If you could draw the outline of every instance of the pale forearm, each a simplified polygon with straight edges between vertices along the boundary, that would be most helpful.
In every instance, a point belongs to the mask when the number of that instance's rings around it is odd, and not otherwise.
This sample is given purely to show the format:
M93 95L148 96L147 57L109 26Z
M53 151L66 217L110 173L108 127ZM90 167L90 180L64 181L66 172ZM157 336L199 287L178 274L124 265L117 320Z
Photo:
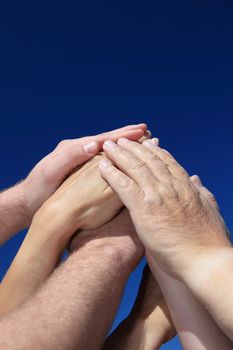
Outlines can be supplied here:
M216 324L206 309L194 296L188 288L181 282L165 274L159 267L154 264L151 264L152 271L161 287L164 296L168 305L178 334L185 350L219 350L217 349L228 350L233 346L231 342Z
M56 271L44 286L31 300L14 312L2 318L0 325L1 338L0 343L0 348L23 349L71 349L96 349L101 346L113 320L125 283L130 272L127 267L121 253L113 247L97 242L90 242L74 253L64 265ZM14 337L11 336L14 331Z
M208 251L208 254L203 254L198 261L196 261L190 274L186 271L182 277L184 282L210 313L214 320L222 330L233 342L233 296L232 292L233 288L233 280L232 276L233 266L233 248L223 248Z
M20 183L11 188L0 193L0 245L1 245L10 238L16 233L26 227L29 223L29 219L25 205L24 200L23 187L23 183Z

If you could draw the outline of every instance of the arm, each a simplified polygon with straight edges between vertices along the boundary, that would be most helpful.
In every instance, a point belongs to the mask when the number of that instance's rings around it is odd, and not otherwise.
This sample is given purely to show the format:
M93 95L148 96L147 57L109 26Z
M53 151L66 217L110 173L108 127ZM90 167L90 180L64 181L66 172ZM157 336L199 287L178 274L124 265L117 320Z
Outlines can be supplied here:
M0 313L3 314L13 309L27 299L52 272L58 263L59 257L76 231L83 229L95 229L110 220L122 208L122 203L100 175L98 169L98 161L103 158L103 155L97 155L83 166L73 173L50 198L43 205L36 214L26 237L12 264L3 280L0 290ZM79 238L85 234L79 231Z
M108 337L103 350L111 349L112 350L118 349L125 350L154 350L159 349L162 344L170 340L176 333L169 311L160 289L156 281L147 266L144 270L142 280L137 298L133 308L129 316L120 325L111 336Z
M111 132L89 137L85 137L80 139L63 141L55 148L55 150L40 161L31 172L26 179L19 184L7 190L0 193L0 246L2 244L20 230L29 226L33 216L43 203L47 199L52 195L61 184L69 173L79 165L85 162L96 154L102 147L104 141L108 138L115 140L124 135L136 141L143 136L147 129L145 124L125 127Z
M228 350L232 347L232 343L228 337L224 334L214 321L206 309L187 287L185 284L180 281L169 276L154 263L152 258L150 266L152 269L153 274L157 279L162 290L170 311L178 334L184 349L189 350Z
M34 296L18 309L2 317L0 321L0 348L21 349L47 349L70 350L83 349L93 350L101 347L109 330L119 303L125 284L130 273L139 261L143 253L143 249L134 231L126 211L124 211L111 222L94 232L90 240L87 237L78 242L79 249L60 267Z
M110 142L105 143L104 148L108 158L117 165L118 169L109 162L103 162L100 166L101 174L117 193L130 212L138 234L144 244L146 249L162 270L169 275L182 281L208 310L218 325L229 337L233 340L233 309L228 305L233 305L231 273L232 261L232 248L227 236L227 230L223 220L218 212L205 196L203 191L196 188L185 171L168 152L158 147L149 140L140 145L124 139L120 139L117 144Z
M98 167L99 160L104 158L104 154L98 154L84 165L78 168L67 178L56 192L43 204L34 217L28 233L20 249L8 271L4 279L0 289L0 314L6 313L20 304L29 297L52 272L58 263L59 257L76 231L79 231L79 237L85 233L79 230L94 229L101 226L115 216L122 206L122 203L117 196L100 175Z

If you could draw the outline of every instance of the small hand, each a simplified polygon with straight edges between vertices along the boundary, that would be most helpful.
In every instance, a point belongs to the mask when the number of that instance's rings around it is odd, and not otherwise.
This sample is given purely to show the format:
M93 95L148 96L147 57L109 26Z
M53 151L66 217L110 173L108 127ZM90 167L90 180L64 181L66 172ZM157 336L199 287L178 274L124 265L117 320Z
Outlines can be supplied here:
M56 190L70 173L79 165L84 163L89 159L98 153L101 149L104 141L109 138L115 141L121 136L125 136L133 140L139 140L145 133L148 127L144 124L138 124L140 125L129 126L110 132L94 136L71 140L65 140L59 143L57 147L48 155L39 162L24 181L21 184L20 188L24 204L24 211L26 219L25 226L29 225L34 214L41 206Z
M226 227L219 213L200 191L194 185L186 172L167 151L161 149L150 140L145 142L141 145L126 139L120 139L117 144L108 140L104 145L105 154L118 168L106 161L100 162L100 170L103 177L117 193L124 204L129 210L137 232L145 247L163 268L173 275L181 274L199 255L209 249L214 249L218 247L226 247L230 245L228 240Z

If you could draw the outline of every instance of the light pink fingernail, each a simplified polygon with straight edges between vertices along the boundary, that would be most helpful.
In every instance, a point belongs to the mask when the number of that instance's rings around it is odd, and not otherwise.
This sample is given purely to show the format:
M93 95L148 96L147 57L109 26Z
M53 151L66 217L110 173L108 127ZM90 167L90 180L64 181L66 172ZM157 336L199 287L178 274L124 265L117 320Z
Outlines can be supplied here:
M116 146L117 148L117 144L111 140L107 140L106 142L105 140L104 147L111 149L115 148Z
M124 144L130 141L126 138L122 138L124 137L120 138L119 137L118 143L120 144Z
M89 143L83 145L83 148L86 153L92 154L96 152L97 150L98 145L97 144L95 141L93 141Z
M150 147L150 148L155 146L153 143L151 139L144 141L143 144L144 146L149 147Z
M102 159L104 160L101 160L99 164L100 168L106 168L112 164L106 159Z
M159 139L158 138L154 138L151 140L154 145L157 146L159 145Z

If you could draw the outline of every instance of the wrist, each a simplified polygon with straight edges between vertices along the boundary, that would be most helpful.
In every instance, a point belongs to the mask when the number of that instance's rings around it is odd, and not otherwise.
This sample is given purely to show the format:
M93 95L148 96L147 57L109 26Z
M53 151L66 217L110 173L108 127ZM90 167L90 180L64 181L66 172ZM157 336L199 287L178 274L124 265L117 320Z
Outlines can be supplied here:
M1 224L3 228L7 232L11 235L20 230L25 228L29 226L31 219L28 214L27 208L25 204L24 187L23 181L10 188L0 193L1 213Z
M28 240L32 241L33 244L37 244L37 246L47 246L52 253L59 256L62 252L67 246L72 236L81 227L82 223L80 217L80 213L79 208L76 208L75 212L67 211L63 205L61 201L57 202L48 200L42 206L36 213L33 218L31 226L28 233Z
M230 245L225 247L218 247L201 250L194 260L192 264L188 268L184 270L181 276L181 281L185 284L193 291L200 296L205 293L205 290L208 290L210 285L212 285L211 281L216 281L219 277L220 279L225 270L226 271L233 268L233 249Z

